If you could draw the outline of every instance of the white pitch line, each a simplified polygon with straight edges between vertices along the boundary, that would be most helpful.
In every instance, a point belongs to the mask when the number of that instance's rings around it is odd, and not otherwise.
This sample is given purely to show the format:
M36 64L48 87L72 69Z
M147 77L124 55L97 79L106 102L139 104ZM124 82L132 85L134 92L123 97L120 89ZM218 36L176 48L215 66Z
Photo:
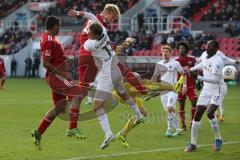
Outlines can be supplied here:
M20 105L31 104L48 104L52 102L51 99L36 99L31 100L23 100L25 101L21 100L0 100L0 104L5 105L12 105L16 104ZM240 100L240 97L225 97L227 98L223 98L226 99L233 100L237 99ZM154 99L150 100L155 102L156 101L158 101L159 103L159 99Z
M185 146L181 146L181 147L162 148L155 149L149 150L136 151L120 153L110 154L106 154L106 155L104 154L91 156L81 157L77 157L66 159L63 160L82 160L99 159L104 158L115 157L131 155L146 153L158 152L169 151L182 150L186 147ZM225 145L232 144L236 144L240 143L240 141L235 141L231 142L227 142L223 143ZM214 145L212 144L204 144L202 145L198 145L198 149L200 147L206 147Z

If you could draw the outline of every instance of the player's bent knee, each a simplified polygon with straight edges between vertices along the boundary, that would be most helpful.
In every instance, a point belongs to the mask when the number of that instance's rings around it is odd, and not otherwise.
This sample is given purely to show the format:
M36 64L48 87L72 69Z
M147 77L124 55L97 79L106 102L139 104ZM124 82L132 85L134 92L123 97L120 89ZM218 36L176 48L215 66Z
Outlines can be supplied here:
M197 108L196 112L194 116L194 121L200 121L204 113L207 108L206 106L198 105Z
M99 109L102 109L104 104L104 101L102 100L94 99L94 105L93 109L96 113Z
M176 111L175 110L174 107L169 106L168 108L167 106L167 111L168 113L172 113Z
M125 101L129 99L130 97L126 92L122 93L119 93L118 91L118 95Z
M214 119L215 116L214 113L209 112L208 111L207 116L209 119Z

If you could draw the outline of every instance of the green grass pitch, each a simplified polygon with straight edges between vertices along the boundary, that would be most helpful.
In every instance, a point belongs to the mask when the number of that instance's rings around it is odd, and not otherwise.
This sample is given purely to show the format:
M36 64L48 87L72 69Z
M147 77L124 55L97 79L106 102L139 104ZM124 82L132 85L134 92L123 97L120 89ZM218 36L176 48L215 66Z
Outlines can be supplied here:
M211 148L214 140L214 137L210 125L205 114L199 133L198 143L200 146L196 152L192 153L187 153L183 152L184 148L190 139L190 131L189 129L180 137L169 138L165 137L166 125L166 121L163 115L163 111L159 97L153 99L145 104L149 117L146 123L135 128L129 135L128 140L131 148L125 149L117 140L104 150L100 150L99 147L103 140L104 136L97 119L92 120L79 123L79 127L87 137L86 142L65 136L65 132L68 126L68 122L60 120L58 117L49 128L42 138L42 151L35 150L30 135L30 130L35 129L38 125L41 119L52 104L51 102L50 91L45 81L40 79L8 79L4 91L0 90L0 160L70 160L93 159L136 160L143 160L147 159L152 160L170 160L174 159L189 160L200 160L204 159L219 160L228 159L235 160L240 159L240 86L229 86L227 95L225 101L225 121L220 124L220 130L225 144L220 152L214 153ZM116 133L123 127L126 121L126 116L127 112L125 108L120 106L109 114L109 119L113 132ZM82 112L89 109L86 105L82 105ZM189 101L186 108L188 113L190 106Z

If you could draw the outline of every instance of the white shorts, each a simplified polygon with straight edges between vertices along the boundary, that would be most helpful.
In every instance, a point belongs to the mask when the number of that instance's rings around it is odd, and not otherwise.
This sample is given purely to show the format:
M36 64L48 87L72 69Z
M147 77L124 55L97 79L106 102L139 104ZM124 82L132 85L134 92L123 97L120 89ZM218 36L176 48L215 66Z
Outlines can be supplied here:
M106 72L106 69L100 70L99 75L98 83L96 88L96 92L94 98L100 100L104 100L108 97L105 96L110 96L108 95L112 93L113 88L115 88L117 92L121 94L125 93L125 85L124 83L122 74L119 68L116 64L112 64L112 65L109 72ZM108 67L107 69L109 69Z
M119 93L123 93L125 92L125 88L123 79L119 79L118 81L113 81L112 77L107 75L101 75L100 74L99 79L96 89L97 90L105 92L112 93L113 88L115 88Z
M213 104L219 106L221 104L222 104L225 94L223 93L212 93L208 91L204 90L201 91L203 92L201 92L197 102L197 105L206 106L207 108L209 104Z
M161 99L162 105L165 111L167 111L167 107L171 107L175 108L175 105L177 100L178 94L174 92L170 92L172 91L168 92L162 92L161 97Z

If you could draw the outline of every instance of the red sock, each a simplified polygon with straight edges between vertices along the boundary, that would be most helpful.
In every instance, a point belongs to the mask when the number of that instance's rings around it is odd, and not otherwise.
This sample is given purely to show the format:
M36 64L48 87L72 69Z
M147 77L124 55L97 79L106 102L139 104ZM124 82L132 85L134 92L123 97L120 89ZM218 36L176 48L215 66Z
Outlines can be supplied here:
M41 136L43 134L52 122L53 121L51 121L44 117L41 122L38 128L38 132Z
M146 95L147 93L147 91L145 87L144 87L136 76L137 75L134 75L132 71L128 68L122 64L120 63L118 63L118 65L124 77L126 78L127 82L128 82L139 91L142 95Z
M191 123L192 125L192 121L194 117L196 110L196 106L192 106L191 111L191 117L190 121L191 119Z
M5 80L2 80L1 83L1 88L2 88L5 82Z
M181 119L181 123L183 128L187 127L186 126L185 121L185 111L184 110L180 110L179 113L179 115Z
M79 109L77 108L70 108L70 116L69 129L77 128L77 124L79 116Z

